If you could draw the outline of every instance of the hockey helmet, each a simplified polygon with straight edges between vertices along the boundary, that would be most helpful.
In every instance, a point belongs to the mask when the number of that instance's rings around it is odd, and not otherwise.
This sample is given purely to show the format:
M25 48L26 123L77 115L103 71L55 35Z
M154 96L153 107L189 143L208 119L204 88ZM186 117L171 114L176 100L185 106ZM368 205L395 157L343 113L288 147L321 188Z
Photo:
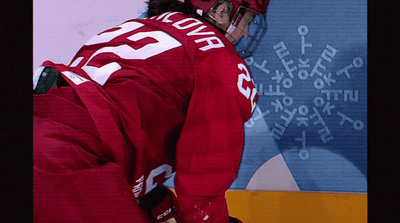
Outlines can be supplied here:
M229 37L234 32L241 20L247 12L251 12L254 17L252 21L249 25L247 32L247 38L243 38L235 40L234 42L236 50L243 59L252 55L262 39L267 29L266 14L266 10L270 0L186 0L189 1L198 14L201 16L210 11L217 5L221 3L228 3L230 25L226 31L225 36Z

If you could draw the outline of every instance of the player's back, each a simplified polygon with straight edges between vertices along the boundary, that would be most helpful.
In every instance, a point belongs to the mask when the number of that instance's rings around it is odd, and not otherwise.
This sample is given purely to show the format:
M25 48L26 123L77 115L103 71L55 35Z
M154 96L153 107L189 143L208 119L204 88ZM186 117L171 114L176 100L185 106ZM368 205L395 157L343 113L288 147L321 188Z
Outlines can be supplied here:
M212 56L216 58L223 57L228 66L232 68L229 58L236 54L230 43L212 26L200 20L178 12L169 12L162 15L141 20L129 20L114 28L109 29L90 39L78 52L69 65L69 69L78 73L84 70L90 78L101 85L118 109L122 117L124 133L132 145L132 162L126 162L135 167L124 167L134 171L131 179L128 175L128 180L134 184L143 177L148 178L154 173L167 172L166 177L175 171L174 154L177 141L184 122L189 103L198 73L200 69L213 70L213 67L206 67L199 65L204 58ZM138 196L151 189L154 183L150 183L141 190L136 190ZM229 50L222 49L229 46ZM157 181L163 182L163 178Z

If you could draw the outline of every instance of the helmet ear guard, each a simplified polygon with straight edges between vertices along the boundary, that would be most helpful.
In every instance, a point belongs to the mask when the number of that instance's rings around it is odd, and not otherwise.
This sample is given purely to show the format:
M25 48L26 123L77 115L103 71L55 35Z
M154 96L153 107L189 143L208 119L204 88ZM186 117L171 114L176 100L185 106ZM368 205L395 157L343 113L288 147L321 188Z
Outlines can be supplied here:
M203 15L203 12L202 14L204 18L208 18L213 21L215 22L213 23L218 23L217 21L216 14L219 6L223 4L227 5L226 6L227 11L227 15L229 15L229 24L231 19L232 19L233 13L232 13L234 5L232 3L225 0L217 0L207 12L207 13ZM198 11L197 13L199 13Z

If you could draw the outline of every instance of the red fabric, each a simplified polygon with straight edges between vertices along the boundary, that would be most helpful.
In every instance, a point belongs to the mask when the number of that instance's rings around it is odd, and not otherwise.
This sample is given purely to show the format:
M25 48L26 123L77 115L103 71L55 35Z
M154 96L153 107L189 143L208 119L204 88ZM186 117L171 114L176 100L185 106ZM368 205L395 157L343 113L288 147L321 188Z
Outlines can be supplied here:
M34 161L33 183L34 187L34 222L147 222L145 217L139 208L129 187L124 172L120 166L108 160L104 155L103 148L96 129L87 111L81 104L70 87L63 87L59 89L52 89L46 95L34 95L34 129L33 141L34 151L33 155Z
M199 20L180 13L170 13L144 20L131 20L116 28L111 29L90 40L81 48L68 66L47 61L42 65L56 67L72 87L53 88L46 95L35 95L35 138L34 149L35 153L34 162L35 168L51 170L58 174L66 172L79 175L79 171L98 168L105 163L115 163L120 169L119 179L109 177L106 181L117 180L119 185L126 184L136 197L140 197L159 184L176 171L175 185L180 210L179 217L183 222L229 222L225 196L225 192L235 178L240 162L244 142L243 123L249 119L256 100L255 89L244 61L238 57L231 43L213 27ZM65 148L74 144L74 153L69 152L63 155ZM137 205L131 205L133 213L137 213ZM38 198L44 190L37 190L34 184ZM85 189L86 180L82 184L75 182ZM121 202L125 204L126 197L121 197ZM51 133L44 130L46 128L53 129ZM40 186L47 187L37 179ZM61 130L56 131L58 126L62 126ZM83 195L79 192L76 199Z

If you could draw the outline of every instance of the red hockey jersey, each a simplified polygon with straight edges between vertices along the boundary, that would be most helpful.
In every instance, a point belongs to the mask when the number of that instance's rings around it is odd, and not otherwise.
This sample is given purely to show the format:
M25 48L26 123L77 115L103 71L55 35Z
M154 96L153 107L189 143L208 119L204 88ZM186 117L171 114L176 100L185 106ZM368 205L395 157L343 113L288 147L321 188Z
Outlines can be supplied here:
M130 20L103 32L89 40L77 53L68 66L47 61L42 65L56 67L73 88L89 112L97 129L104 148L84 148L93 153L104 154L106 161L118 163L124 170L125 175L135 197L141 197L176 172L175 185L180 211L180 218L185 222L228 222L228 213L225 198L225 192L236 177L240 162L244 143L244 134L243 125L250 117L257 99L256 91L246 63L237 55L233 46L217 29L202 20L177 12L169 12L161 15L140 20Z

